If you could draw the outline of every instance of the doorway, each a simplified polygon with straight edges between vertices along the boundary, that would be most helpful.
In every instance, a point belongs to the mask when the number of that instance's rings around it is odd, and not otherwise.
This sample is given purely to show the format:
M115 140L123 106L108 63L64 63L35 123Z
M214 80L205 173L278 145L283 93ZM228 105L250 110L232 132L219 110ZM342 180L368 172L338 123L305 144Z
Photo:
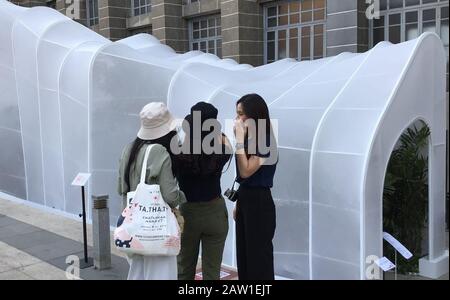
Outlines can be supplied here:
M428 184L428 154L430 142L430 128L422 121L418 120L406 129L399 138L391 154L386 172L383 193L383 231L389 233L408 249L414 255L408 260L397 252L392 245L383 240L383 255L396 265L396 268L384 273L384 280L403 279L412 279L419 274L419 259L427 255L429 251L428 222L428 205L429 201Z

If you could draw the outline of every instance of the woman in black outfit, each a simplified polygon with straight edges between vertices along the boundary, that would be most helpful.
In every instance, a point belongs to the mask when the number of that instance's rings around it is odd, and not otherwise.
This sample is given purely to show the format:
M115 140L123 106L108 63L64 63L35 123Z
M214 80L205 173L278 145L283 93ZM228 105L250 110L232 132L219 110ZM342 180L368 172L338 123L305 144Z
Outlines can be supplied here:
M178 280L194 280L199 252L199 246L202 245L202 272L204 280L220 280L220 270L225 242L228 231L228 214L224 199L221 195L220 179L222 174L222 170L229 160L232 152L231 146L224 135L220 131L220 126L217 120L218 111L213 105L203 102L199 102L191 108L191 114L184 119L189 127L185 132L186 134L183 151L188 150L187 153L177 155L177 177L181 189L186 195L187 202L179 206L185 221L184 228L181 238L181 249L178 259ZM214 124L217 130L216 135L212 130L202 131L201 128L206 120ZM218 151L212 154L203 147L209 147ZM207 145L206 136L215 136Z
M240 280L274 280L273 247L272 241L276 226L275 207L270 188L272 187L278 157L277 148L270 120L268 108L262 97L256 94L248 94L237 101L237 117L235 123L236 147L237 181L239 183L238 198L234 213L236 224L236 239L238 275Z

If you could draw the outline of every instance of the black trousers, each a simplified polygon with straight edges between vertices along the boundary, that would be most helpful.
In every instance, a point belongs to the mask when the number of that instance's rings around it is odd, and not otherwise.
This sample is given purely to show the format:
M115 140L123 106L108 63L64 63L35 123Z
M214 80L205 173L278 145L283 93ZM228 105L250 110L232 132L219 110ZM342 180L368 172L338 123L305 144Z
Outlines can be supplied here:
M272 241L275 231L276 224L275 207L271 193L270 188L254 188L241 186L238 191L239 197L237 202L236 221L236 237L237 257L238 275L240 280L274 280L273 246Z

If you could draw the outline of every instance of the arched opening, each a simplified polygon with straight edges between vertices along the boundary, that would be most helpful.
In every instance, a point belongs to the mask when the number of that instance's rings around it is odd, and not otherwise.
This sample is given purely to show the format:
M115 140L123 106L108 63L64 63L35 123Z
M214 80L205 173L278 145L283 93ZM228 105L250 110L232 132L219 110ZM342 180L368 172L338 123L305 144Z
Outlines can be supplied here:
M417 120L408 127L400 136L391 154L386 171L383 193L383 231L390 234L409 250L414 255L407 260L389 243L384 239L383 244L383 255L396 265L396 268L384 273L384 280L403 279L410 279L419 274L419 259L429 254L429 238L428 234L429 220L429 207L428 162L430 142L430 129L423 121Z

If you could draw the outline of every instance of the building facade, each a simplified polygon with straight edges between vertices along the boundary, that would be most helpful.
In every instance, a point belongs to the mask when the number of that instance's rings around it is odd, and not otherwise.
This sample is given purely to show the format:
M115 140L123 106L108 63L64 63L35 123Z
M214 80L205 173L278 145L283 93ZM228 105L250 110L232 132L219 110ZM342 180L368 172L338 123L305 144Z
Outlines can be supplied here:
M12 0L12 2L25 6L47 5L54 8L94 30L105 37L115 41L137 33L151 33L163 43L170 46L180 53L192 50L199 50L217 55L223 58L231 58L240 63L248 63L255 66L290 57L300 60L309 60L336 55L344 51L355 52L365 52L383 39L396 43L414 38L426 31L433 31L440 35L448 53L449 37L449 0L282 0L278 1L266 0Z
M287 58L293 58L299 60L311 60L334 55L344 52L365 52L382 40L398 43L412 39L427 31L434 32L441 37L448 56L449 50L449 0L257 0L9 0L17 4L28 7L41 5L51 7L72 18L111 40L116 41L138 33L149 33L181 54L191 50L198 50L256 66ZM447 61L447 92L448 90L448 59Z

